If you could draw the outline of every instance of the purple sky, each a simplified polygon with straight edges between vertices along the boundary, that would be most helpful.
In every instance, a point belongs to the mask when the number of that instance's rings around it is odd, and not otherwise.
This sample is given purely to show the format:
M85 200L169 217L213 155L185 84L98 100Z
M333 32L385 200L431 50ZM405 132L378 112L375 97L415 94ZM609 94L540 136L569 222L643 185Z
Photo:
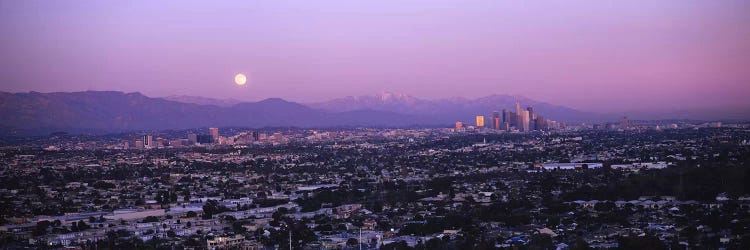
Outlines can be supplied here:
M350 95L365 95L385 91L401 92L424 98L436 98L453 96L476 97L492 94L515 94L584 110L606 112L629 110L727 107L750 108L750 0L661 1L507 1L283 1L242 1L202 2L174 1L0 1L0 90L10 92L105 90L138 91L150 96L187 95L254 100L276 97L302 102L318 101ZM249 74L249 84L242 86L233 85L233 75L240 72Z

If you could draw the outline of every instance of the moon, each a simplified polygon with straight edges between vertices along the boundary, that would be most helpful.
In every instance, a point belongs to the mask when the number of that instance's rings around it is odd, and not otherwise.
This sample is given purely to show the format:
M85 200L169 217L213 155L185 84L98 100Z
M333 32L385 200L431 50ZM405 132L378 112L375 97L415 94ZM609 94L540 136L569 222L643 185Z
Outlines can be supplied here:
M247 79L247 78L244 74L240 73L234 77L235 84L236 83L238 85L244 85L246 83Z

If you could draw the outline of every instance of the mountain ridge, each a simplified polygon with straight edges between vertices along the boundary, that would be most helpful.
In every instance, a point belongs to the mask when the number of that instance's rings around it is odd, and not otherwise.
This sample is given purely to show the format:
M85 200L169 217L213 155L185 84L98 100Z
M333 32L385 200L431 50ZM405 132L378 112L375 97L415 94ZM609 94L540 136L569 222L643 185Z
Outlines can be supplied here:
M182 95L171 95L169 96L161 97L167 100L185 103L190 103L204 105L212 105L222 107L230 107L239 103L244 102L239 100L233 99L223 99L204 97L200 96Z
M476 115L491 116L493 111L500 111L504 108L511 110L517 100L523 107L532 106L536 113L548 119L566 122L592 122L615 121L622 115L603 114L581 111L520 96L495 94L473 99L456 97L430 100L393 92L384 92L375 95L337 98L330 101L304 104L277 98L269 98L255 102L230 101L200 97L182 98L178 100L162 97L150 97L138 92L102 91L58 92L43 93L37 92L13 93L0 91L0 135L39 135L57 131L70 132L110 133L139 130L187 129L201 127L301 127L305 128L322 127L407 127L411 126L448 127L458 120L472 124Z
M60 131L106 133L142 130L183 129L209 126L266 127L276 126L283 127L383 126L400 127L418 125L434 125L429 118L381 111L351 112L334 113L317 110L301 104L277 98L271 98L256 102L244 102L228 107L177 102L155 97L149 97L137 92L127 93L115 91L84 91L80 92L64 92L42 93L37 92L19 93L0 92L0 126L4 135L37 135Z

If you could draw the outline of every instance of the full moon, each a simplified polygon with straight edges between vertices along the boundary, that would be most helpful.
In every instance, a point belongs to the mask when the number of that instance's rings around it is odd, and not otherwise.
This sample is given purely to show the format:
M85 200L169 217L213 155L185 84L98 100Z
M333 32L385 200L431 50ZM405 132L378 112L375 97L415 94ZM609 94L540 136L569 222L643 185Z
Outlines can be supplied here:
M237 85L244 85L246 83L247 79L247 77L243 74L239 73L241 74L237 74L234 78L234 80Z

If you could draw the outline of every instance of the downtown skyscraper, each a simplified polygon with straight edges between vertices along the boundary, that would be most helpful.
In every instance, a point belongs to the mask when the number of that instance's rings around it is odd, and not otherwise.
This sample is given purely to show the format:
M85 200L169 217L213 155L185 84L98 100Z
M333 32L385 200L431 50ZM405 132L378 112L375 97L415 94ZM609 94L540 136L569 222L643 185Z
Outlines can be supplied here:
M496 130L499 130L501 126L500 114L499 111L494 111L492 117L493 128Z

